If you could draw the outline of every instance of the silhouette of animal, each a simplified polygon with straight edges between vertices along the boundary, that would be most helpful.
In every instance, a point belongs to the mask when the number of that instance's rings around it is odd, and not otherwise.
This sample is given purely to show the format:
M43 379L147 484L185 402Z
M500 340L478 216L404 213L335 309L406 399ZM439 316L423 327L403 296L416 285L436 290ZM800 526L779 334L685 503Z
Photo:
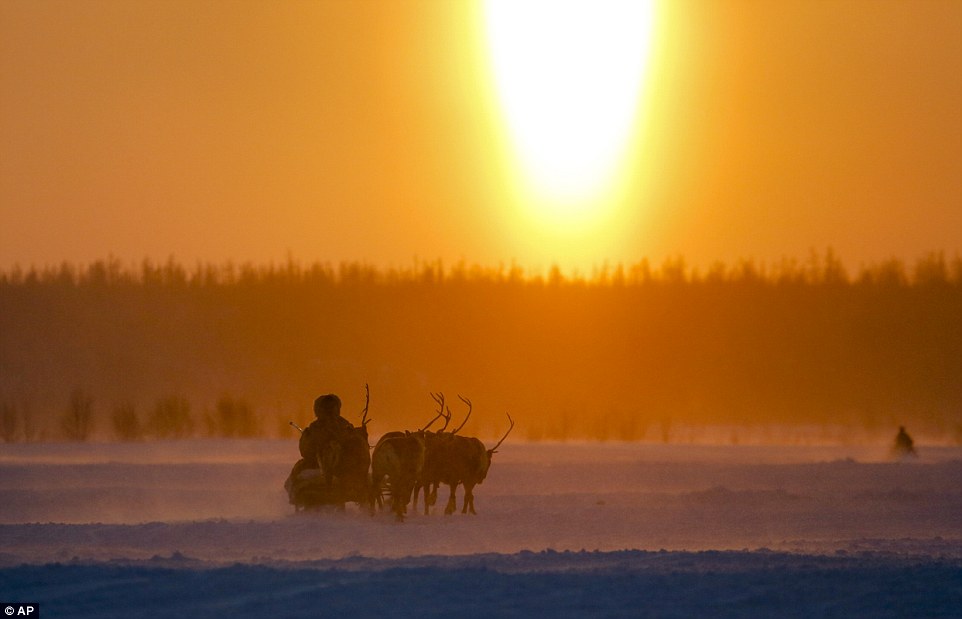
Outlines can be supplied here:
M392 432L382 437L375 446L371 459L371 477L372 507L376 503L379 508L383 507L382 485L387 480L392 509L398 521L403 521L416 482L424 465L425 447L423 432Z
M487 449L481 440L476 438L459 436L452 433L449 437L442 437L435 446L434 463L440 472L439 476L440 482L450 487L449 498L444 511L446 515L456 512L456 489L460 483L464 488L464 497L461 513L476 514L473 491L475 486L483 483L489 471L492 457L514 427L514 422L508 414L510 426L504 435L491 449Z

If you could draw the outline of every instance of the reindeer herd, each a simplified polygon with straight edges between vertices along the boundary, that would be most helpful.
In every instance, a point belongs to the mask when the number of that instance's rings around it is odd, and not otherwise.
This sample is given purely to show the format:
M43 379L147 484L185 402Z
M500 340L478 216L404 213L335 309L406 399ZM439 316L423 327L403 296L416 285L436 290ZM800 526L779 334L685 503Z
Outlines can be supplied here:
M476 514L473 489L485 480L494 454L514 427L514 422L508 414L509 428L493 447L487 448L481 440L459 434L472 414L472 400L458 396L467 407L467 415L458 427L448 430L453 416L443 394L431 394L438 408L433 418L424 427L414 430L385 432L370 452L367 434L369 391L360 426L354 428L350 434L332 442L319 458L317 468L294 467L285 485L296 511L330 505L341 507L347 502L354 502L374 512L383 511L387 502L398 521L403 521L411 502L416 510L419 494L423 499L424 514L428 514L437 501L438 488L446 484L450 490L444 513L451 514L456 511L456 492L459 485L464 487L461 514ZM444 423L436 430L429 429L442 418Z

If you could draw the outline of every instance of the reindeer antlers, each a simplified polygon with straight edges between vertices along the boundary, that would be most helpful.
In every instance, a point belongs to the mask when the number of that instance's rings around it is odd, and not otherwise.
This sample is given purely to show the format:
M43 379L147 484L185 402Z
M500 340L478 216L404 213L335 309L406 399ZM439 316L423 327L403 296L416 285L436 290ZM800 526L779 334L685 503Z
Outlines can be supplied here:
M448 406L445 406L446 414L444 415L445 419L445 423L444 424L439 432L444 432L448 426L453 416Z
M467 422L471 415L473 407L472 403L470 399L465 398L459 394L458 396L463 402L467 404L469 408L468 413L464 421L456 429L452 431L452 434L456 434L460 429L462 429Z
M443 393L436 394L432 392L430 394L432 398L439 406L438 412L425 427L422 428L418 431L426 431L436 420L444 415L444 401L445 399ZM448 425L445 423L445 427Z
M439 432L444 432L451 420L452 416L450 409L445 404L445 397L443 393L439 393L437 394L431 393L433 399L438 403L439 407L438 417L435 417L435 421L440 416L445 417L445 422ZM433 423L433 419L431 423Z
M510 424L509 428L504 435L493 448L487 450L489 454L495 453L497 449L503 442L514 427L514 422L510 416L510 414L506 413L509 420Z
M370 395L369 384L365 382L366 399L361 420L361 425L364 426L372 420L367 420L367 416L369 408Z

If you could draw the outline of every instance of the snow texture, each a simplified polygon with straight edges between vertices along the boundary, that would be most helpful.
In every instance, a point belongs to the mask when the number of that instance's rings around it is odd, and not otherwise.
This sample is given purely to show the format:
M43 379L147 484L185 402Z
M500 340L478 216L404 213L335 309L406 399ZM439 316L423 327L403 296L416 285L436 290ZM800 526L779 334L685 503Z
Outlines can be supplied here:
M884 449L849 447L688 446L637 444L505 444L495 456L488 479L475 491L478 516L411 513L399 524L387 512L373 516L351 505L345 512L294 514L281 485L298 453L294 442L217 440L127 444L5 444L0 452L0 602L39 602L44 617L240 617L413 616L510 617L873 616L962 617L962 448L920 446L920 458L894 462Z

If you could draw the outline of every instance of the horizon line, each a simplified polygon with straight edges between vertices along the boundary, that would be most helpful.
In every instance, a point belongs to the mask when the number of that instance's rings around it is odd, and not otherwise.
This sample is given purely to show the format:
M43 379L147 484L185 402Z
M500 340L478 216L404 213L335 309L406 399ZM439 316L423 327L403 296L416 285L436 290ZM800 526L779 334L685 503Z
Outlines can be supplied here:
M784 256L776 261L742 257L730 262L714 259L707 268L690 264L681 253L664 257L659 265L647 257L631 262L605 260L593 266L588 274L580 268L564 269L555 261L547 268L524 267L515 259L487 265L462 258L451 262L439 257L427 260L414 256L408 266L385 265L362 259L322 260L302 260L289 254L286 259L262 261L229 259L216 262L197 259L190 263L178 260L173 253L163 261L145 257L138 260L124 260L112 254L85 262L64 260L54 263L0 266L0 283L15 283L31 280L72 280L74 284L92 280L135 283L157 278L168 281L231 283L251 278L259 279L285 274L292 277L319 276L338 282L361 279L379 282L425 280L482 280L572 282L604 283L614 281L633 283L648 281L735 281L753 279L762 281L855 282L868 279L908 283L937 280L962 283L962 253L956 250L952 256L944 250L927 251L911 261L895 256L862 264L851 270L831 247L820 253L813 249L805 259Z

